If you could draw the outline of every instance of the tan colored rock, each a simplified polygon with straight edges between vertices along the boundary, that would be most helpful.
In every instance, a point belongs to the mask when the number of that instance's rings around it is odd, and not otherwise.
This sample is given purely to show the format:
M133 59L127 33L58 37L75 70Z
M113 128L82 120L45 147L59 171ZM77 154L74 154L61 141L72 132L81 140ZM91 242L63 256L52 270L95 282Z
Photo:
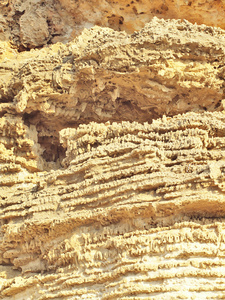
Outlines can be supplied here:
M76 299L139 299L143 294L154 299L168 299L172 297L190 299L196 291L201 298L222 296L225 281L224 268L224 201L225 155L224 150L225 114L215 113L189 113L171 118L165 117L154 121L152 125L132 122L81 125L76 129L65 128L60 133L60 139L66 150L66 157L63 161L63 168L50 172L40 172L25 179L23 183L15 182L1 194L2 219L0 257L3 265L7 266L2 273L1 295L6 299L13 296L15 299L24 298L29 294L30 299L53 299L69 297ZM10 265L21 272L12 276ZM213 284L210 278L216 278Z
M49 38L49 30L47 22L47 20L37 13L34 14L28 13L21 15L20 22L20 40L22 45L26 48L34 48L39 47L44 45L48 42ZM27 26L29 23L29 27Z
M61 0L57 1L49 0L45 1L41 0L2 0L0 3L0 40L13 40L14 44L18 46L20 50L39 47L48 43L54 43L59 41L67 42L79 35L84 28L89 28L95 25L111 28L118 31L124 30L128 33L132 33L136 30L143 28L146 23L151 21L154 16L166 19L185 19L193 23L215 26L225 29L224 13L225 7L224 0L216 1L197 0L193 1L189 0L128 0L118 1L106 0L102 1L90 0L81 1L67 0Z
M0 43L0 265L0 298L5 299L160 299L219 299L224 297L225 272L224 247L225 236L224 225L225 161L224 66L224 31L203 25L199 26L177 20L166 21L155 18L141 30L131 35L106 28L95 27L85 31L76 39L66 44L59 43L40 49L19 52L5 40ZM8 6L13 14L15 6L22 16L17 20L22 25L13 29L23 40L23 47L38 47L50 41L46 28L44 15L49 13L47 9L37 10L35 16L40 22L37 32L24 30L26 22L34 14L31 1L29 11L24 11L28 2L2 2L5 10ZM54 6L52 6L52 19L57 20ZM67 9L78 2L68 2Z
M65 45L58 43L47 48L29 51L29 57L26 52L18 53L13 49L4 50L4 57L0 62L0 95L1 99L0 110L1 115L10 114L20 114L27 126L34 125L37 131L38 142L42 147L43 157L48 161L56 161L63 154L59 144L59 131L64 128L78 125L83 122L95 121L99 122L127 120L132 121L149 121L165 114L171 116L189 111L201 112L206 110L211 111L222 110L220 103L224 98L224 37L225 31L205 26L197 26L187 22L175 21L167 21L154 18L144 29L132 35L98 27L85 31L74 41ZM8 49L8 44L4 42L2 48Z

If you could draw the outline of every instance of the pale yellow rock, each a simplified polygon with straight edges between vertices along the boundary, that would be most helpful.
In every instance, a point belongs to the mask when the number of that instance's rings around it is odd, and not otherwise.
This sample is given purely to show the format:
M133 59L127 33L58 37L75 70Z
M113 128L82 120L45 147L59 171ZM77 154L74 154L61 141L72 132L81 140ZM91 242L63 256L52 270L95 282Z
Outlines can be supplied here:
M5 40L0 43L0 295L1 299L106 299L224 299L225 271L225 126L224 103L224 30L203 25L199 26L185 21L153 18L141 31L130 34L96 26L90 30L85 29L75 40L68 43L59 43L39 49L25 50L53 42L53 26L63 41L76 34L66 30L73 25L70 16L76 15L77 28L83 28L83 23L89 12L89 5L95 13L87 28L97 16L101 19L95 5L111 6L112 10L123 5L126 13L131 9L136 16L138 10L146 7L148 1L123 2L88 2L1 1L2 14L10 11L4 22L14 21L11 32L4 31ZM223 2L189 2L184 5L189 8L203 9L223 7ZM123 19L115 15L107 21L113 27ZM174 2L168 12L174 7L181 13L182 3ZM26 30L27 22L37 25L35 30ZM7 41L6 35L14 37L14 46ZM67 27L62 29L65 19L64 14L68 14ZM57 16L63 6L62 21Z
M31 50L28 57L26 52L18 53L4 44L6 56L0 62L0 114L22 114L25 124L35 126L37 133L38 142L41 146L45 160L56 162L63 157L63 150L59 144L59 131L66 127L76 126L83 122L95 121L99 122L128 120L133 121L150 122L153 118L187 112L191 110L197 112L222 110L220 103L224 98L224 41L225 31L205 26L193 25L187 21L183 22L175 20L167 21L154 18L151 23L147 24L142 30L131 35L106 28L95 27L89 30L85 30L76 40L67 44L58 44L38 50Z
M67 128L60 131L60 141L66 150L66 157L62 162L63 168L48 172L38 172L34 183L35 175L26 175L21 183L12 181L1 197L2 217L0 256L4 265L11 264L22 273L9 278L6 271L2 276L1 296L6 299L9 297L26 298L28 294L31 299L53 299L69 297L76 299L137 299L143 295L151 299L169 299L182 297L189 300L197 291L202 299L222 297L225 280L224 265L225 234L224 223L224 189L220 186L225 180L225 158L224 147L225 117L223 113L190 113L154 120L152 124L132 122L98 124L94 122L74 128ZM212 285L211 278L216 278Z

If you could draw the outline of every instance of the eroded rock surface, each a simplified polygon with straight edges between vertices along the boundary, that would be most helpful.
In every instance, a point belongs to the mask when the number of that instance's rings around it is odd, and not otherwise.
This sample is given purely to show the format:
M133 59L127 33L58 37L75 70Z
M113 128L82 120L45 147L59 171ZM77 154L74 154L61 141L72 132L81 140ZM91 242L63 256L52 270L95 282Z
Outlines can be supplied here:
M0 219L0 297L6 299L191 299L197 294L202 299L218 299L224 297L224 265L225 233L224 229L225 157L224 68L224 30L203 25L194 25L186 21L154 19L140 31L130 34L107 28L96 27L83 31L81 35L67 44L58 43L45 48L22 52L6 41L0 42ZM31 31L22 33L22 25L18 33L24 42L30 40L37 48L41 36L45 42L50 38L42 22L34 37ZM28 16L19 5L21 25ZM45 22L38 9L35 16Z
M144 27L146 23L151 21L154 16L166 19L185 19L193 23L210 25L225 28L224 13L225 7L224 0L217 1L207 0L199 0L195 1L187 0L128 0L118 1L106 0L102 1L90 0L78 1L70 0L49 0L45 1L41 0L1 0L0 5L0 40L12 40L14 44L21 50L34 48L57 42L67 42L72 40L75 36L79 35L84 28L89 28L95 25L111 28L118 31L124 31L131 33Z
M2 275L1 295L6 298L13 295L20 298L29 294L32 299L53 299L75 297L75 299L139 299L139 295L146 297L152 295L152 299L168 299L172 297L182 297L188 300L194 292L198 292L202 299L213 296L220 297L225 282L224 267L224 244L225 240L224 221L225 136L225 114L221 113L189 113L171 118L164 117L155 121L151 124L132 122L80 125L77 129L69 128L60 131L60 140L66 151L66 156L62 163L63 168L54 171L29 174L16 170L22 181L6 182L1 193L1 242L0 253L2 268ZM21 271L21 275L15 272L14 277L10 272L11 266ZM212 286L211 277L218 277Z
M166 21L155 18L140 31L131 35L109 29L103 29L99 27L84 31L76 40L65 45L59 43L48 48L30 51L28 56L26 52L19 53L6 42L1 42L0 81L0 112L3 120L7 120L12 115L17 115L26 128L27 134L31 126L37 133L34 143L38 142L39 153L48 162L55 162L64 155L59 142L59 130L68 127L75 127L82 123L93 121L100 122L125 120L129 121L150 122L155 118L165 115L169 116L190 111L200 112L221 110L221 102L224 98L224 41L225 31L205 26L193 25L186 21ZM43 171L47 164L42 166L39 158L39 169Z

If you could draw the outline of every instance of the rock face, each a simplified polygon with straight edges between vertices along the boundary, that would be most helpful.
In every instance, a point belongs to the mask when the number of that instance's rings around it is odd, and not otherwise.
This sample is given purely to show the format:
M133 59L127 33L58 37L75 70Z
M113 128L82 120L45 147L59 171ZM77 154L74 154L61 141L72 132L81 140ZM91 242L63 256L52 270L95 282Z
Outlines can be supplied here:
M63 168L50 172L38 172L18 171L13 164L6 174L1 196L2 216L2 229L1 258L3 266L1 292L3 297L14 296L24 299L32 293L34 299L54 299L75 297L75 299L98 299L137 298L143 294L147 297L158 293L153 299L167 299L171 297L189 299L196 291L203 297L220 296L225 282L223 269L224 261L225 234L223 218L225 211L224 203L225 155L225 117L224 113L207 113L188 113L171 118L164 117L153 121L152 125L134 122L110 123L101 124L91 123L74 128L66 128L60 131L60 141L66 150L66 156L62 162ZM19 271L13 275L7 274L13 268ZM217 277L215 284L211 285L211 277Z
M115 121L129 121L150 122L154 119L164 115L171 116L189 111L200 112L221 110L221 102L224 98L224 62L225 52L224 41L225 31L205 26L192 25L188 22L159 20L155 18L139 32L129 35L98 27L86 30L74 41L64 45L59 43L43 49L30 51L28 57L27 52L19 53L9 47L8 42L2 42L1 47L2 51L1 61L0 94L1 100L0 109L3 125L7 127L6 122L20 124L24 131L24 136L32 134L31 145L23 151L22 145L20 151L25 163L36 165L37 170L47 170L47 163L61 161L65 152L59 141L59 131L68 127L76 127L81 123ZM32 153L30 157L26 158L26 152ZM14 151L18 151L16 146L12 145ZM13 115L18 116L11 121Z
M118 31L124 31L131 33L144 27L146 23L151 21L154 16L166 19L185 19L193 23L210 25L211 26L218 26L224 29L225 25L224 13L225 7L225 0L220 0L216 1L210 0L142 0L125 0L121 1L111 0L85 0L81 1L77 0L49 0L45 1L41 0L1 0L0 5L0 40L6 40L10 39L21 50L34 48L59 41L64 42L68 42L81 33L84 28L89 28L95 25L111 28Z
M34 6L31 1L2 1L2 13L6 15L3 24L15 24L2 32L0 47L0 256L0 295L2 299L191 299L220 299L225 297L224 290L225 278L224 271L225 227L224 223L225 167L224 61L225 57L225 30L178 20L164 20L174 13L189 11L189 19L194 15L193 6L202 10L212 6L211 14L218 14L217 23L211 18L207 24L222 25L218 8L223 6L223 1L186 3L178 7L176 2L164 1L164 19L152 18L153 11L141 21L151 20L144 28L137 17L131 29L128 21L133 13L142 15L148 5L156 6L156 2L142 1L118 2L36 1ZM108 5L114 10L124 7L118 20L116 15L106 24L99 11L106 13ZM84 30L75 40L70 40L83 28L96 24L98 19L100 26L109 26L113 28L103 28L99 26ZM86 25L90 6L95 13ZM196 11L196 22L203 22L206 15L199 17ZM68 42L42 46L59 40ZM105 6L105 11L96 8L100 4ZM70 21L76 16L77 27ZM139 32L128 33L142 26ZM122 32L113 30L126 29Z

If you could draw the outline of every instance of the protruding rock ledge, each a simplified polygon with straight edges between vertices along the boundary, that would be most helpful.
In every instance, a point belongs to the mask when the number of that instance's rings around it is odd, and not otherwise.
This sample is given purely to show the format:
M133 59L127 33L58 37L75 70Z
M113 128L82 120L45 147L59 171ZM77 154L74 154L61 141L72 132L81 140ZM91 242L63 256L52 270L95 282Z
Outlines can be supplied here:
M0 114L6 118L15 115L20 116L22 121L29 129L31 125L37 132L37 141L41 148L43 159L48 162L55 162L59 159L63 158L64 154L59 142L59 131L64 128L71 127L76 127L81 123L115 121L127 121L150 122L156 118L164 115L171 116L189 111L201 112L222 110L221 101L225 98L224 91L224 70L225 52L224 41L225 31L211 27L194 25L186 21L173 20L167 21L155 18L141 30L131 35L106 28L95 27L85 31L74 41L65 45L59 43L48 48L30 51L29 56L25 53L18 53L6 43L2 43L2 54L0 64L1 71L0 88Z

